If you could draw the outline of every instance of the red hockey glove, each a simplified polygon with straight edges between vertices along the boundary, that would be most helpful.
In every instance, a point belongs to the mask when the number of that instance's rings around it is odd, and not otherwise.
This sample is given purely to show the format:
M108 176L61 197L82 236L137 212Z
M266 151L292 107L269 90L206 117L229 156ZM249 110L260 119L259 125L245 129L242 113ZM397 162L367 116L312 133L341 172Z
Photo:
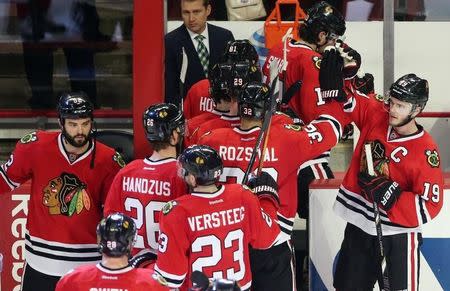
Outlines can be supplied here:
M322 99L335 99L340 102L346 101L345 95L343 89L344 85L343 68L343 59L338 51L334 47L327 50L323 53L320 68L319 77Z
M280 203L278 193L278 185L271 175L263 171L262 171L260 175L258 176L251 177L246 185L257 195L259 200L264 200L262 199L270 200L275 206L278 210Z
M361 188L364 195L370 201L374 201L382 206L386 211L390 210L398 199L402 192L400 185L396 182L386 177L382 176L372 176L364 172L361 172L358 177L358 183Z

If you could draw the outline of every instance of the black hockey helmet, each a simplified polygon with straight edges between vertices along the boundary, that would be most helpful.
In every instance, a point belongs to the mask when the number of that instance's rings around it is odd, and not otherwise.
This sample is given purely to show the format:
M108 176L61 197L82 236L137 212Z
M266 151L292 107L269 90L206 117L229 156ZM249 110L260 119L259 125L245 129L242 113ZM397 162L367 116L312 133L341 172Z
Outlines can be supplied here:
M246 38L241 40L236 40L228 42L224 53L222 58L222 62L237 62L246 61L252 64L257 66L259 63L259 57L257 52L253 45Z
M303 39L308 42L313 43L317 43L318 34L322 31L328 32L328 37L334 37L343 36L346 30L346 24L343 16L336 8L324 1L322 1L317 3L313 6L307 11L307 16L304 22L300 27L299 35Z
M149 141L156 142L168 142L172 134L173 130L177 130L180 134L184 135L185 124L185 120L183 115L181 111L174 104L166 103L159 104L153 105L144 111L143 116L143 123L146 136Z
M429 88L427 80L421 78L416 75L411 73L403 76L393 83L390 88L389 92L389 96L397 99L401 101L408 102L419 106L423 109L428 101L429 93Z
M243 85L249 82L261 82L262 78L261 72L257 66L244 61L245 62L238 62L234 63L232 70L232 77L231 82L232 92L232 96L236 98L239 94L241 90Z
M183 176L190 174L196 177L196 181L197 185L211 185L217 182L219 178L223 171L223 164L222 160L216 150L208 146L204 145L192 145L184 150L178 159Z
M119 257L125 255L129 255L133 246L136 233L136 226L133 219L121 213L114 213L101 220L97 227L97 234L99 241L99 252L111 257Z
M247 117L252 118L263 119L266 112L270 106L270 88L266 84L259 82L249 82L243 86L238 98L239 112L240 117Z
M210 96L216 103L220 103L223 99L223 101L231 102L232 91L231 84L233 65L232 63L220 63L213 66L209 73L210 89Z
M94 108L92 104L87 96L84 92L73 92L69 93L65 93L61 95L58 103L57 108L58 117L63 124L66 118L72 119L89 118L93 119L93 112Z

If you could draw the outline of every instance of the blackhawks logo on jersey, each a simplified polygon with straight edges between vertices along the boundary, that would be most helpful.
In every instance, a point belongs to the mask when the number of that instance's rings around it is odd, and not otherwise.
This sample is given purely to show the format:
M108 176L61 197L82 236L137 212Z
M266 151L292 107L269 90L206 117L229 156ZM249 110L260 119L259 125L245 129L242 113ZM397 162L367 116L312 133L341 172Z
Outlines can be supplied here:
M301 131L302 130L302 126L297 124L285 124L284 127L289 130L297 131Z
M113 160L122 168L124 167L126 163L125 162L122 156L119 152L115 152L114 157L113 155Z
M86 190L86 184L81 181L78 177L73 174L63 172L61 175L50 180L43 190L43 198L42 202L44 206L48 207L50 215L60 215L71 216L75 214L80 214L85 209L89 212L91 205L91 200Z
M31 132L24 136L20 139L20 142L24 144L32 142L37 141L37 137L36 132Z
M317 69L320 69L321 59L321 58L317 56L313 56L312 59L312 60L314 64Z
M435 150L427 150L426 149L425 154L427 158L427 161L433 169L434 168L438 168L440 164L440 159L437 151Z
M168 202L163 206L162 211L164 215L167 215L177 204L177 202L175 201L170 201Z
M376 141L367 142L371 144L373 163L375 172L378 176L382 176L389 177L389 159L386 155L385 148L383 144L378 140L374 140ZM366 154L363 149L361 156L360 165L360 172L367 172L367 163Z

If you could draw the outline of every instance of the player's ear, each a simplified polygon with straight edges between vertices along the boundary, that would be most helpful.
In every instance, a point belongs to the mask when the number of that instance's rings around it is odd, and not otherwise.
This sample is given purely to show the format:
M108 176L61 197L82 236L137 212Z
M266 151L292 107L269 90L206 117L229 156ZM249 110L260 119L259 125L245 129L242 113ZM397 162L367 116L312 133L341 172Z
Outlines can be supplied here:
M417 105L413 105L412 114L411 113L411 118L415 118L422 110L421 106Z

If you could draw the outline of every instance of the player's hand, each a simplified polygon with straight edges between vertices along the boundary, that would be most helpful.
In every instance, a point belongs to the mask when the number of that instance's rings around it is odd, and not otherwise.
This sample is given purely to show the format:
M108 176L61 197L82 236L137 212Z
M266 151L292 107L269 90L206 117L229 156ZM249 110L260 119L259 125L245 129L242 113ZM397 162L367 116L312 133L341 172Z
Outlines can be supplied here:
M353 137L354 129L353 124L351 123L349 123L345 125L343 129L343 133L341 139L343 141L344 141L348 140L352 135Z
M343 74L344 78L349 79L354 78L357 74L357 73L361 66L361 55L355 50L346 44L339 40L336 44L338 50L344 62Z
M345 95L343 89L344 85L343 68L343 59L337 49L333 47L329 49L327 48L323 54L322 57L319 74L319 79L320 83L321 93L323 99L335 99L340 102L345 101Z
M382 176L372 176L364 172L361 172L358 177L358 183L361 188L363 193L368 200L373 201L382 206L386 211L390 210L398 199L402 192L400 185L396 182L386 177Z
M366 94L373 94L374 92L374 79L373 75L369 73L365 73L365 75L361 78L357 76L353 79L353 84L354 88L362 93Z
M271 201L275 206L278 210L280 203L278 193L278 185L271 175L263 171L262 171L259 176L254 176L249 179L247 185L258 197L258 199L267 199Z

